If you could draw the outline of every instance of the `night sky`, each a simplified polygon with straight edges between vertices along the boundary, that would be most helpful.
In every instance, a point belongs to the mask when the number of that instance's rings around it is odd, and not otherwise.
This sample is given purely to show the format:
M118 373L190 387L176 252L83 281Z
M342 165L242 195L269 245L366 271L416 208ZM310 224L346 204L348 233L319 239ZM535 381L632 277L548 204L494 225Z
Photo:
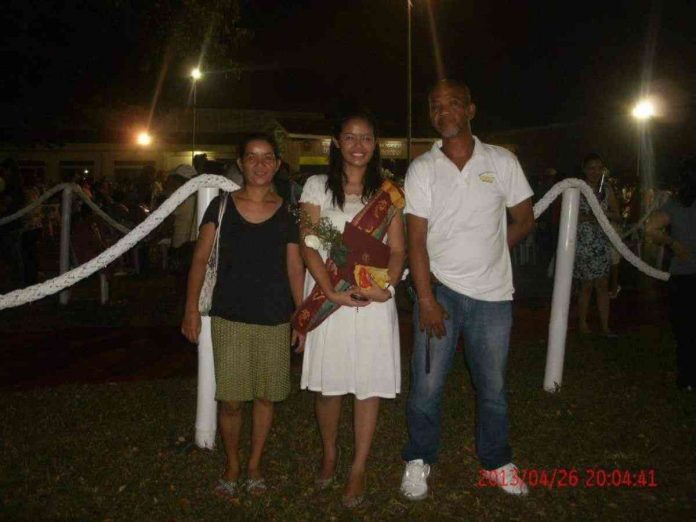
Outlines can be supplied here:
M655 42L650 88L669 97L675 121L693 111L696 88L696 8L687 0L664 1L548 2L430 0L445 73L468 81L480 110L476 124L479 129L502 129L582 120L625 114L640 89L647 40ZM206 76L198 90L199 106L311 111L332 113L347 103L357 103L372 109L382 120L405 130L406 84L406 0L296 0L292 1L242 0L240 25L254 32L236 59L245 66L239 75L218 73ZM151 8L130 5L155 3L110 0L101 2L28 2L12 0L3 10L2 59L4 74L1 88L2 126L60 117L83 105L149 104L164 63L168 64L158 105L186 105L190 86L185 75L197 58L191 56L174 63L166 59L160 44L169 21L161 19L153 29ZM417 129L426 129L425 95L437 75L426 0L414 0L413 19L414 109Z

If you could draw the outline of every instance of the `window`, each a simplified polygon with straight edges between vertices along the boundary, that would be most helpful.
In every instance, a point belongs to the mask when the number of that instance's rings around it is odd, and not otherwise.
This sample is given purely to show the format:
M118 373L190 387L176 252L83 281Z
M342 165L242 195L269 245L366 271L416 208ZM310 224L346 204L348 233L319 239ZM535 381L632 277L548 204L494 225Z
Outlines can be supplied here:
M64 181L76 181L82 177L85 176L94 174L94 161L85 161L68 160L64 161L60 161L60 179Z

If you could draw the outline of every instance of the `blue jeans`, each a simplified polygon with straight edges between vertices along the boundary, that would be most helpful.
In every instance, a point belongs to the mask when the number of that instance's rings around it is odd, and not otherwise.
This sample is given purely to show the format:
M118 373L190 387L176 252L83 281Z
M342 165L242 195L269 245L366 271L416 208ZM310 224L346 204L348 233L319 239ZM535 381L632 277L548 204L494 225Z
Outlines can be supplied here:
M446 335L439 339L433 336L430 341L430 373L426 374L425 367L427 334L420 331L418 304L414 310L414 343L411 366L411 385L407 408L407 419L409 440L402 453L403 460L423 459L427 463L436 463L440 445L441 399L446 378L452 363L459 335L463 332L466 344L465 357L475 390L477 407L475 436L477 456L483 469L495 469L510 462L513 455L508 440L508 424L505 375L512 318L512 301L493 302L477 300L458 293L444 286L437 286L435 296L450 316L445 321Z

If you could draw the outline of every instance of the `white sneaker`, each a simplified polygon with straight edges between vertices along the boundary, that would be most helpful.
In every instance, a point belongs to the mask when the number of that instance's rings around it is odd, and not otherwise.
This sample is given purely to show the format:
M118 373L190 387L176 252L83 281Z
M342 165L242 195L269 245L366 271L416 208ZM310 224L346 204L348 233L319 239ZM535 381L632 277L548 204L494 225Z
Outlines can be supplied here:
M524 482L518 469L513 463L509 463L494 470L482 470L483 477L491 484L495 484L508 494L522 496L527 495L529 491L525 482Z
M430 473L430 465L424 463L423 459L418 459L407 462L404 473L402 477L401 489L401 493L406 499L414 501L421 500L427 497L428 491L427 479Z

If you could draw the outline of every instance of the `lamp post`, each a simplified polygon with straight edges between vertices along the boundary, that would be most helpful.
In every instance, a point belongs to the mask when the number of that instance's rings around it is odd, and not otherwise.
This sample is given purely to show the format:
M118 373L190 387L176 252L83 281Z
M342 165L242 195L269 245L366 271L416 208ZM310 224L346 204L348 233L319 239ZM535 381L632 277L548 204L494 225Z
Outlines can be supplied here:
M656 114L656 110L654 102L649 98L642 98L636 102L631 112L632 117L637 121L638 146L637 151L637 174L639 182L646 193L648 189L653 189L652 176L652 144L648 130L648 123ZM647 172L642 174L641 169ZM643 158L644 154L647 157Z
M196 91L197 81L201 79L203 75L199 67L195 67L197 68L192 69L190 75L192 82L193 111L192 138L192 165L195 154L196 137L197 119L197 108Z
M411 157L412 131L412 20L412 11L413 5L412 0L407 0L407 85L407 160L410 165Z

